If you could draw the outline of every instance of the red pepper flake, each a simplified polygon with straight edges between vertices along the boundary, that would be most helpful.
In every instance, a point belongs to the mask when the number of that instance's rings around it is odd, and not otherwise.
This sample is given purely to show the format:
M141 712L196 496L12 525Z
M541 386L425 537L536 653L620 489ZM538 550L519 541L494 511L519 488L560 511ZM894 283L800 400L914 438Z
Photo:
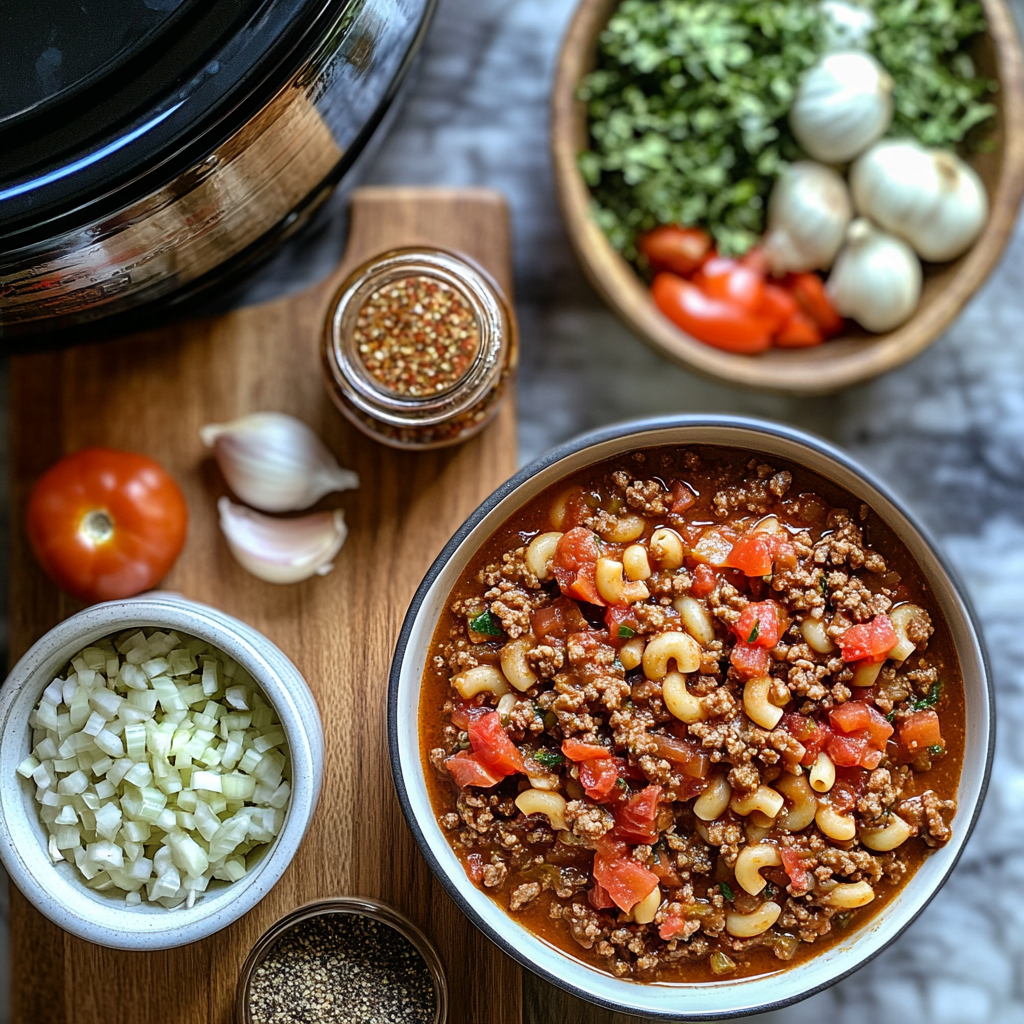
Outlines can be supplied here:
M372 293L359 312L354 331L355 345L366 368L377 382L391 392L412 397L425 397L446 391L460 381L473 362L479 349L480 335L476 317L464 295L446 283L421 274L393 281Z

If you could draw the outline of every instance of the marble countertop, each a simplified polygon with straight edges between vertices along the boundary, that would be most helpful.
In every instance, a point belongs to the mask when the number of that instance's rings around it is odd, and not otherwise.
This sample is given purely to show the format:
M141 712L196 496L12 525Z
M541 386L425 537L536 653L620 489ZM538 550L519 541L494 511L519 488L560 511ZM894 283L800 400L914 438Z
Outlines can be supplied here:
M764 1024L896 1024L927 1020L932 1024L1019 1024L1024 1018L1024 917L1013 912L1003 894L1024 890L1024 745L1015 738L1024 721L1024 359L1024 229L1019 228L1000 266L947 334L922 358L883 378L828 398L797 399L748 393L697 378L658 357L621 326L588 286L573 257L558 214L548 153L548 89L557 51L574 0L443 0L415 82L390 134L364 166L364 181L375 183L485 185L503 190L511 203L515 241L516 301L523 342L518 394L520 462L530 460L557 442L602 424L657 412L714 411L752 414L807 428L843 446L896 490L931 529L966 583L983 623L998 695L999 735L992 781L982 818L954 875L918 921L886 952L851 978L793 1007L763 1016ZM247 294L251 300L304 286L331 267L344 246L343 217L329 218L263 270ZM546 1024L543 986L526 977L526 1019L531 1024ZM581 1004L562 1024L607 1023L615 1016ZM0 949L0 997L9 991L6 949ZM1024 0L1010 0L1020 23L1024 22ZM6 532L7 511L0 505L0 530ZM10 1015L0 1006L0 1024Z

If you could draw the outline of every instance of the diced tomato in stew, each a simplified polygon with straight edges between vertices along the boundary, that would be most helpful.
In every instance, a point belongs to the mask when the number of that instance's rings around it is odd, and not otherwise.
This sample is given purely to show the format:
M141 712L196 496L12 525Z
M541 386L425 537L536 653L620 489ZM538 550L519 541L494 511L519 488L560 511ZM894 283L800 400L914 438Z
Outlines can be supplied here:
M633 845L653 843L657 839L658 831L656 823L657 805L661 795L661 787L657 785L649 785L639 792L634 794L619 806L615 814L616 824L613 833L615 837Z
M682 884L682 880L676 865L674 855L661 843L653 849L650 864L650 868L659 879L661 884L669 888L679 888Z
M471 701L463 701L453 709L451 716L452 724L462 730L468 730L470 722L482 717L494 710L484 704Z
M613 752L610 748L600 744L588 743L572 737L568 737L563 741L561 749L564 755L570 760L580 762L595 759L609 758L613 756Z
M847 662L864 661L874 663L883 660L896 644L898 639L888 615L877 616L869 622L851 626L836 638L836 642L841 649L843 660Z
M492 773L502 777L526 770L523 755L509 738L501 722L500 715L496 712L491 712L470 722L468 729L470 742L473 752L481 763Z
M927 709L914 712L900 722L899 731L900 746L910 755L915 755L921 751L934 746L944 747L940 726L939 715L933 710Z
M734 646L730 656L731 663L742 679L750 679L760 677L768 674L771 662L770 654L766 648L739 640Z
M595 881L604 888L617 907L627 913L639 902L650 894L658 884L658 876L628 855L629 851L625 843L614 841L604 837L598 841L594 859L593 874Z
M671 486L670 493L672 501L670 508L670 513L677 515L684 512L694 504L696 499L692 491L681 480L674 480Z
M597 591L595 582L596 564L601 555L599 539L594 532L583 527L575 527L567 532L559 539L552 561L553 572L564 594L592 604L605 605Z
M599 758L580 762L579 781L583 785L586 795L596 802L609 802L609 798L617 798L625 793L625 759L616 757Z
M851 810L866 789L868 773L865 769L855 766L850 767L837 765L836 772L836 780L828 796L830 805L839 813L845 814Z
M703 752L695 741L659 733L650 733L650 737L656 744L655 755L677 764L686 775L701 779L706 778L710 771L710 757Z
M469 877L478 885L482 882L483 878L484 858L479 852L471 852L466 859L466 870Z
M805 891L809 888L808 873L808 867L810 863L810 853L790 848L782 848L780 852L784 870L788 876L794 890Z
M688 922L685 918L675 914L669 914L665 918L659 929L659 935L662 940L668 941L680 934L686 929Z
M738 569L748 576L757 577L769 575L772 571L773 561L772 547L766 533L747 533L740 537L734 544L725 564L730 567Z
M770 600L758 602L751 602L744 611L734 627L734 631L741 641L759 647L771 649L779 642L781 631L781 621L777 602Z
M608 635L613 644L617 646L634 636L640 626L634 607L627 605L615 605L609 607L605 617L605 623L608 630Z
M481 762L477 755L466 751L461 751L445 760L445 766L460 789L470 786L489 788L497 784L505 776L492 771Z
M832 723L845 733L852 733L865 730L870 741L877 749L884 750L887 740L894 732L893 726L873 707L863 701L850 701L831 710L829 714Z
M598 910L606 910L614 908L615 904L606 890L603 886L596 882L588 891L588 900L593 907Z
M830 728L814 719L791 712L786 714L781 721L781 726L799 741L805 748L805 753L800 763L808 767L813 764L821 750L825 748L831 736Z
M720 577L710 566L700 563L693 569L690 592L694 597L701 598L709 596L718 585Z

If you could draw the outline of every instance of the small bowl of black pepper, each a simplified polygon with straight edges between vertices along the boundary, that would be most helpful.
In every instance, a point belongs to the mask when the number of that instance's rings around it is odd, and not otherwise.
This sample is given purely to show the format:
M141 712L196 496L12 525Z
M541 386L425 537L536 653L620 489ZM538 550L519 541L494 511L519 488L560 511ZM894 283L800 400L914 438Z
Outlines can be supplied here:
M243 1024L442 1024L447 1018L447 986L442 965L434 946L412 922L387 905L363 896L319 901L302 906L281 918L257 941L243 965L237 996L236 1019Z

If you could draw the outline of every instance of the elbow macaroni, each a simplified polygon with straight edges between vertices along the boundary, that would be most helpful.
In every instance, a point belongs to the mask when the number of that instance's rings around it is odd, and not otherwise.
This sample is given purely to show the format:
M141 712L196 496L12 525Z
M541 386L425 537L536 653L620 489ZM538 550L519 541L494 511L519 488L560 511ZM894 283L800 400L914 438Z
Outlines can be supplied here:
M836 776L835 766L828 754L821 750L817 756L815 761L809 772L809 782L812 789L819 793L829 792L834 784Z
M682 539L674 530L662 527L654 531L649 544L650 554L661 568L671 570L680 568L683 564L685 556L685 551Z
M747 938L759 935L768 930L778 919L782 911L781 906L773 901L767 901L756 910L749 914L741 914L733 912L726 915L726 931L731 935L738 938Z
M895 814L889 813L889 823L883 827L875 829L861 827L859 835L861 842L868 848L877 852L887 852L896 848L912 836L913 831L910 825Z
M731 788L725 774L719 773L714 776L705 789L693 804L693 810L696 817L702 821L708 822L717 819L728 808L732 793Z
M610 526L606 526L597 530L602 539L612 543L627 543L635 540L642 536L646 528L646 522L641 516L631 513L625 513L617 516L614 523Z
M888 657L898 662L904 661L916 650L916 646L909 640L907 633L910 623L916 618L922 618L927 615L924 610L915 604L905 603L892 610L888 615L898 639L896 645L889 653Z
M856 834L856 820L851 816L839 814L827 801L819 801L815 819L819 829L829 838L839 841L846 841L854 838Z
M715 640L715 631L712 618L708 610L701 602L690 596L683 596L678 598L673 602L673 606L680 616L683 627L698 643L706 647Z
M552 577L551 564L559 541L563 535L561 532L546 532L538 535L531 541L526 550L525 559L527 567L539 580L544 581Z
M657 884L650 894L634 905L632 912L633 920L640 924L649 924L654 920L661 903L662 897L660 888Z
M741 798L734 795L731 799L729 805L733 811L741 816L745 816L756 810L761 812L771 819L775 819L784 806L784 797L770 787L762 784L754 791L746 796Z
M800 623L800 632L807 644L818 653L825 654L831 653L836 650L836 646L828 636L823 619L809 616Z
M700 699L688 691L685 677L680 672L669 672L665 677L662 686L662 696L667 710L676 718L684 723L689 724L702 720L705 716L702 704Z
M648 579L652 573L646 549L641 544L632 544L623 552L622 562L625 575L631 581L642 581Z
M510 692L504 675L495 666L481 665L461 672L451 679L451 683L464 699L469 699L486 690L499 698Z
M538 677L529 666L526 655L535 642L534 638L526 636L509 642L502 648L500 656L501 668L507 681L519 691L523 693L538 682Z
M734 869L736 880L745 891L752 895L760 893L767 883L760 873L764 868L782 865L781 856L777 848L769 844L760 843L743 847L738 854Z
M642 661L644 673L647 678L657 681L664 679L671 661L675 661L677 670L684 674L695 672L701 667L701 648L689 634L675 631L658 634L648 642L645 648Z
M747 681L744 687L743 698L743 706L748 717L759 726L770 731L777 725L783 715L783 710L770 702L769 695L773 682L770 676L762 676Z
M841 909L852 909L864 906L869 903L876 897L871 885L866 880L854 883L839 883L822 898L822 902L829 906Z
M809 784L806 776L784 773L774 782L774 788L782 793L792 806L777 821L778 827L786 831L797 832L805 828L814 821L818 809L817 800Z
M609 558L601 558L596 562L595 581L597 590L602 599L611 605L623 605L645 600L650 596L647 586L641 581L626 581L623 577L624 568L623 563Z
M548 817L552 827L557 830L568 831L568 826L565 820L566 800L558 793L530 788L525 790L518 794L515 800L516 807L525 815L542 814Z
M630 671L641 665L645 644L644 638L640 636L636 636L631 639L620 648L619 653L619 660L625 670Z

